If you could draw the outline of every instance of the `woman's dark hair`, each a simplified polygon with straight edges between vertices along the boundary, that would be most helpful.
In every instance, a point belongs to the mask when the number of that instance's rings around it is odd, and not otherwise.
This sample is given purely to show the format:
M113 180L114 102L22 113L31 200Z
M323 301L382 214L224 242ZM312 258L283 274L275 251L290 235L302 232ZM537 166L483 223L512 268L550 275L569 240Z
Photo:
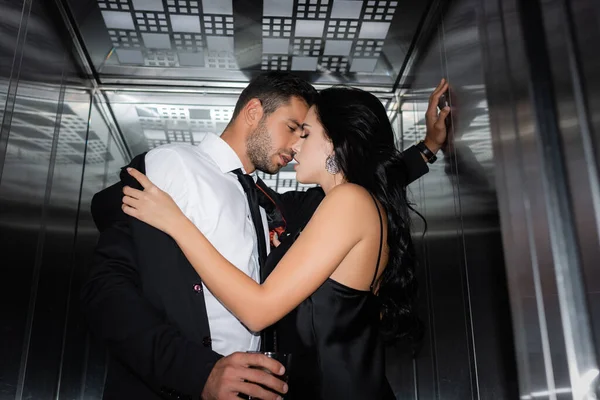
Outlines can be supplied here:
M332 142L336 160L347 181L361 186L373 194L386 211L388 227L387 241L389 248L389 258L387 267L379 279L377 295L381 304L382 324L382 332L388 341L394 341L401 338L421 339L423 328L416 312L417 285L414 273L416 261L415 250L411 238L409 209L411 209L406 197L407 169L400 151L396 148L393 129L381 101L368 92L351 87L337 86L321 91L315 102L316 112L326 134Z

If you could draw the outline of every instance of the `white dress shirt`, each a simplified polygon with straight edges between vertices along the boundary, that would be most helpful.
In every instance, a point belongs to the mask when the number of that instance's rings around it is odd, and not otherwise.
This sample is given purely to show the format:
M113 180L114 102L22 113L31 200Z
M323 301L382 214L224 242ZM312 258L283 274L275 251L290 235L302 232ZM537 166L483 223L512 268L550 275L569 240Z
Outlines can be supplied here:
M223 256L239 269L256 281L260 282L260 269L256 235L246 195L233 170L240 168L244 171L241 161L231 147L217 135L207 133L198 146L182 143L163 145L149 151L145 157L146 173L150 180L173 198L183 212L207 238ZM203 290L211 335L213 350L225 356L237 351L255 351L260 349L260 335L250 331L214 297L203 283ZM267 246L269 252L268 226L265 212L261 207L261 213Z

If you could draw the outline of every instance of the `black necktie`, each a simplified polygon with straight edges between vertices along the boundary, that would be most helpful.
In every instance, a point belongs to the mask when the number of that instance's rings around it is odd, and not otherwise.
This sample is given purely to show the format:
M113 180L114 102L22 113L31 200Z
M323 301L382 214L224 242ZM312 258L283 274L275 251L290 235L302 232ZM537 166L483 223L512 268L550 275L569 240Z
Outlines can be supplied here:
M233 171L237 176L246 194L250 209L252 219L256 233L258 242L258 249L261 283L265 280L263 278L264 270L264 265L267 257L266 252L266 243L262 220L259 205L258 189L254 180L250 175L244 175L240 169L237 169Z
M233 171L236 175L246 194L250 208L251 214L257 237L258 243L258 248L260 271L260 277L261 283L264 282L266 270L265 265L266 257L266 243L262 220L259 205L259 195L257 186L253 178L249 175L245 175L239 168ZM277 351L277 343L276 334L273 328L269 327L261 332L261 351Z

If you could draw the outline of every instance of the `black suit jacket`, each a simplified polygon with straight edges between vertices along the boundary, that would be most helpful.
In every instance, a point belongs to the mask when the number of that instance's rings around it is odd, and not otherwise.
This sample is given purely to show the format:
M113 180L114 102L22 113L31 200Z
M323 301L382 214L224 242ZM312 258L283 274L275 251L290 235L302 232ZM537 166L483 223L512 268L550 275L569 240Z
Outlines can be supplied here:
M169 236L123 213L121 209L122 186L142 187L123 169L120 182L96 194L92 201L92 215L100 234L89 277L82 290L82 307L92 333L107 345L112 356L105 386L105 399L142 398L146 399L177 398L199 399L209 373L220 356L212 351L210 333L200 278L176 244ZM286 220L286 241L293 242L295 233L302 229L325 196L320 188L311 189L306 192L288 192L282 195L276 193L259 180L259 184L271 197ZM418 150L414 146L403 153L408 169L410 183L429 171ZM278 324L277 330L282 332L284 348L288 348L293 340L293 314ZM283 255L283 248L271 251L265 274L269 273ZM144 153L133 159L129 165L145 173Z
M104 399L148 399L171 398L199 399L207 378L220 355L212 351L210 333L200 279L174 241L166 234L122 213L120 206L123 184L141 189L138 183L122 170L120 182L96 194L92 201L92 213L96 224L101 233L95 252L89 278L83 287L82 304L91 332L106 344L112 356L105 385ZM141 154L129 164L145 173L144 158Z

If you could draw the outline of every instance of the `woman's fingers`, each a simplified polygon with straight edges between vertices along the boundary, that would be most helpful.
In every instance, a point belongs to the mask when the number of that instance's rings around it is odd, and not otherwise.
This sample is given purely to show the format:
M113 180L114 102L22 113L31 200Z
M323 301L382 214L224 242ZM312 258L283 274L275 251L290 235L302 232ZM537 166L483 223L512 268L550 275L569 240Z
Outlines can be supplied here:
M143 191L127 186L123 186L123 191L124 195L137 199L141 199L143 197L144 193Z
M122 202L127 205L134 208L139 208L135 206L139 204L139 200L130 196L126 196L123 196Z
M153 185L151 181L143 174L139 171L134 168L127 168L128 173L133 177L141 184L144 189L148 189L152 187L153 187Z
M138 216L138 210L124 203L122 205L122 209L124 213L128 215L139 219Z

